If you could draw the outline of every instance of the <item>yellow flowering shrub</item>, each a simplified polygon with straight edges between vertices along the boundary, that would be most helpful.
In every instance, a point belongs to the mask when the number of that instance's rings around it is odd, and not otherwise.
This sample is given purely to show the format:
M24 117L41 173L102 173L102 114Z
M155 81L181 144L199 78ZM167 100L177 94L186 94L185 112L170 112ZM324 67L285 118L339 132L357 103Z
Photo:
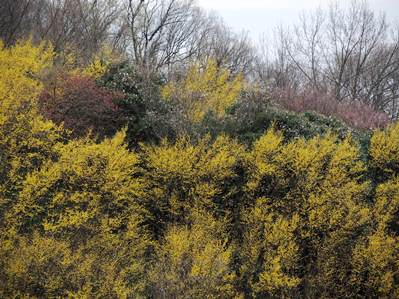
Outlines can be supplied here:
M52 123L44 120L39 114L37 108L37 98L43 86L40 78L52 65L53 53L52 48L43 43L35 46L29 41L19 42L11 48L5 48L0 40L0 227L4 219L3 213L11 207L26 175L39 167L47 159L54 155L53 146L61 141L63 136L62 128L56 126Z
M31 238L18 238L18 242L7 258L7 262L5 269L9 279L0 287L0 294L3 298L16 297L32 297L36 296L49 297L61 296L69 289L69 285L73 283L73 279L70 275L73 271L70 270L75 267L77 261L75 260L71 250L66 242L58 241L52 238L43 237L35 233Z
M31 102L34 102L42 88L42 84L40 81L40 76L43 71L52 66L54 54L52 48L44 43L34 46L30 40L23 42L19 42L14 46L10 48L5 48L1 41L0 44L0 94L1 104L0 125L5 123L7 116L3 114L15 109L20 109L23 104L27 105Z
M126 232L118 234L100 234L94 237L85 239L81 244L72 243L68 240L60 240L50 234L42 235L36 233L28 237L19 237L15 240L12 250L2 254L3 261L0 292L1 298L6 298L18 296L25 297L70 297L75 298L112 297L125 298L133 296L139 296L144 293L147 287L145 255L151 245L151 241L144 234L140 233L136 223L131 221Z
M241 271L243 278L252 290L253 297L271 295L283 297L291 295L300 282L300 278L296 274L297 266L300 256L299 247L296 242L295 233L298 228L298 223L299 219L298 215L294 215L290 218L284 217L268 209L267 199L263 198L259 198L253 208L249 209L244 216L244 222L247 228L240 251L242 262Z
M150 187L152 204L156 208L157 220L156 231L164 226L166 222L181 221L186 222L189 211L193 206L200 207L217 215L228 213L235 205L236 199L235 195L239 190L239 177L237 171L244 156L244 147L228 137L222 135L212 142L209 136L205 137L194 144L186 137L180 138L173 144L163 140L159 146L142 145L142 155L146 168L145 178Z
M119 56L114 53L110 47L104 45L97 53L93 54L91 58L87 61L82 61L78 50L73 47L67 47L62 53L58 53L57 58L60 63L58 71L66 72L73 76L87 76L92 78L97 79L103 76L107 71L110 65L114 64L121 60Z
M346 257L351 254L351 247L342 247L342 251L337 249L338 244L344 244L348 234L363 226L368 221L369 209L363 202L368 190L368 182L361 182L365 168L360 159L358 147L348 138L340 142L332 135L320 136L309 140L299 139L283 144L281 134L271 129L255 143L253 151L248 155L249 179L246 189L250 197L258 198L253 211L248 213L258 221L248 222L248 231L245 236L246 241L253 251L248 258L249 249L243 252L245 257L243 268L249 271L248 276L256 274L249 282L255 286L254 291L259 294L276 294L280 296L287 296L296 290L295 287L303 285L308 281L306 292L313 293L319 290L319 296L339 296L341 288L331 289L326 286L345 281L345 267L351 267ZM258 273L251 264L251 260L259 261L260 258L264 260ZM260 231L253 231L254 223L259 222ZM273 236L277 238L270 245L266 241ZM336 260L341 261L341 269L334 264ZM278 242L282 242L284 250L280 251ZM324 273L321 279L316 273ZM316 257L324 256L319 262ZM262 256L263 252L268 252L267 256ZM271 229L277 231L265 233ZM310 263L304 268L303 263ZM253 248L251 244L259 244Z
M397 275L399 253L398 238L388 235L381 231L377 231L364 240L364 243L357 246L353 256L353 264L354 270L351 278L351 282L355 290L365 291L370 295L380 298L397 298L399 295L399 289L396 281Z
M226 246L226 241L223 237L221 229L223 226L205 213L195 210L191 215L193 224L190 227L173 225L168 228L165 234L164 240L156 247L156 258L150 273L150 280L155 291L154 295L157 297L176 298L174 297L189 298L207 298L232 297L234 293L234 289L232 285L234 275L229 267L232 255L232 249Z
M396 174L397 176L399 173L399 122L390 126L384 130L377 130L373 135L371 139L370 146L370 165L376 173L375 174L375 178L379 181L383 181Z
M371 140L370 149L370 162L374 180L381 183L375 187L374 203L370 218L370 225L367 230L368 234L357 244L352 263L354 268L352 279L353 284L359 290L365 290L370 296L384 298L395 298L399 297L398 271L399 267L399 154L399 124L394 124L383 131L379 130L375 132Z
M210 59L202 70L199 65L194 65L190 67L185 77L177 82L170 81L163 89L162 94L165 100L176 102L184 111L189 119L195 122L199 122L204 118L207 113L211 112L218 117L223 117L227 108L234 104L243 88L243 78L240 74L233 78L227 69L219 68L215 60Z
M138 157L133 153L129 152L124 144L125 132L120 132L111 139L107 139L98 145L89 138L74 141L57 147L58 156L57 161L49 161L41 169L30 174L24 183L24 187L19 196L18 200L8 218L15 223L19 230L23 231L38 227L48 232L67 235L71 230L75 237L79 237L78 231L83 238L100 231L107 232L118 231L125 227L133 209L137 208L137 201L143 194L144 185L141 179L132 177L137 171Z
M9 246L1 253L6 257L6 267L9 267L7 283L12 285L15 278L25 282L29 285L14 285L15 289L14 295L19 291L24 295L34 294L39 295L38 291L31 292L30 288L36 285L42 290L44 296L64 296L68 293L78 297L85 296L89 298L95 296L112 297L119 296L126 297L143 291L146 286L145 277L145 254L152 245L142 224L146 212L139 203L144 193L145 183L139 178L135 178L138 171L138 156L128 151L124 143L125 132L121 132L97 145L89 137L56 146L57 158L46 162L42 168L29 174L26 179L17 201L6 214L7 231L9 236L16 236L8 242ZM46 272L46 277L30 276L29 271ZM46 270L54 259L60 266L55 269ZM40 245L49 247L38 254L30 254L40 249ZM32 242L27 240L32 234L35 236ZM62 273L51 272L61 268ZM17 236L27 236L21 241Z

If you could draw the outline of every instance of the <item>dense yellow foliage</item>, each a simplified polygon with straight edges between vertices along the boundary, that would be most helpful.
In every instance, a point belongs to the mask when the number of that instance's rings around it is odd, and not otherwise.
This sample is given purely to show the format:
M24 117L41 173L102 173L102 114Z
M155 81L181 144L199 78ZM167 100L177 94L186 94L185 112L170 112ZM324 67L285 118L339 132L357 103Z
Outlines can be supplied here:
M25 221L36 223L43 229L54 234L67 235L72 229L75 238L77 236L76 232L82 232L84 237L101 232L108 232L121 229L127 225L127 221L134 211L138 211L136 199L142 196L144 186L141 179L133 179L138 158L135 154L128 152L124 145L124 132L116 134L113 139L105 140L100 144L95 144L91 139L84 139L57 146L57 162L48 161L40 170L33 172L26 178L24 186L19 195L20 200L14 207L10 221L14 221L20 230L26 225Z
M155 287L155 293L157 297L166 298L210 298L227 296L232 297L234 294L234 289L232 284L234 275L229 267L232 256L232 249L226 246L227 240L220 237L223 233L222 229L223 225L213 219L213 217L202 212L195 211L191 216L193 219L193 223L190 227L186 226L172 226L166 231L164 239L158 246L157 253L150 275L150 279Z
M249 209L244 218L246 225L251 228L246 231L241 251L243 262L241 268L242 276L246 276L253 291L254 295L261 294L289 295L289 291L299 285L300 279L295 274L296 265L299 261L299 249L295 237L295 233L298 228L299 216L296 214L290 218L284 217L270 211L267 207L267 201L262 198L258 199L253 208Z
M379 171L381 175L386 176L386 175L391 176L398 173L399 165L399 123L390 126L384 131L379 130L375 132L371 140L370 150L371 160L371 166Z
M109 47L103 46L98 52L92 55L88 61L81 61L81 58L73 47L66 47L63 52L56 55L56 59L59 65L57 66L62 68L57 71L65 71L74 76L87 76L92 78L97 79L104 75L108 69L111 64L114 64L120 61L120 57L114 53Z
M53 53L51 47L47 47L44 43L34 47L31 41L17 43L13 48L4 48L0 41L0 219L3 220L3 212L15 198L27 173L39 167L43 162L54 154L53 147L62 137L62 130L51 123L44 120L38 113L36 101L43 85L40 79L43 74L52 64Z
M223 117L227 108L234 104L243 87L243 79L240 74L232 79L228 69L218 68L217 64L215 60L210 59L203 69L198 65L194 65L190 67L185 77L181 80L177 82L170 82L164 87L162 92L163 96L166 100L177 101L189 118L195 122L199 122L204 118L206 114L210 112L219 117Z
M145 253L151 245L151 241L147 238L145 230L140 228L145 212L138 203L144 192L144 184L140 178L134 178L137 171L138 157L127 150L124 144L124 131L98 145L89 138L71 142L65 145L60 144L55 147L57 155L56 161L49 161L40 169L28 175L18 199L5 215L6 222L7 242L3 242L3 254L9 257L5 266L9 271L9 275L21 283L18 290L33 295L29 281L33 279L45 296L64 295L68 292L81 296L91 297L100 295L105 296L127 295L142 292L145 286L141 279L142 274L145 270L143 261ZM37 273L46 272L46 277L32 277L30 271ZM56 268L53 261L61 263ZM13 290L10 284L8 291Z
M342 141L332 134L306 139L302 138L286 141L282 132L270 129L249 148L224 135L203 137L196 140L183 136L172 142L165 139L158 144L142 144L137 150L129 150L125 143L126 131L122 130L113 137L99 142L89 136L72 140L64 130L41 118L36 106L36 100L42 86L41 77L52 65L52 49L44 45L34 46L28 41L7 49L0 47L0 298L47 298L60 297L83 298L357 298L368 297L399 298L399 124L375 132L371 140L368 160L361 159L359 147L350 136ZM179 90L196 92L208 88L215 90L214 79L225 86L211 96L204 106L185 106L197 122L211 110L220 116L237 94L240 80L227 81L228 75L210 63L203 73L193 70L181 87L170 85L164 91L170 95ZM221 97L222 90L229 95L235 94L220 106L213 101ZM210 86L196 87L202 81Z
M387 298L399 298L398 274L399 264L399 123L389 127L384 131L379 131L375 132L371 141L370 152L371 160L370 164L377 177L377 181L382 182L376 188L374 206L370 216L370 220L371 224L368 231L368 235L357 245L353 260L355 272L359 276L354 278L354 282L362 289L364 283L370 291L376 293L378 297Z
M237 192L237 186L232 185L226 188L228 184L238 178L234 170L240 164L244 157L244 147L225 136L219 136L213 143L208 135L196 144L192 144L188 138L180 138L174 145L165 140L158 146L143 146L144 159L146 163L147 174L145 174L146 180L150 185L151 197L160 213L158 216L171 221L190 222L187 218L192 207L200 208L218 214L230 212L224 208L233 204L233 194Z
M110 48L104 46L98 53L96 53L85 67L78 67L70 72L74 74L81 74L97 79L104 75L111 64L116 63L118 60L117 56L113 54Z
M340 142L332 135L314 138L310 140L298 139L283 145L281 135L271 130L255 143L253 151L249 154L250 179L247 185L248 191L254 198L258 198L255 206L248 214L249 227L258 227L255 231L250 229L245 237L250 249L244 251L250 265L244 265L245 271L256 272L261 271L254 279L254 291L259 294L274 293L279 296L291 296L300 282L300 276L292 274L301 272L304 261L309 261L307 267L310 272L301 282L311 281L311 286L317 286L317 290L308 290L314 295L324 287L334 297L341 295L338 287L328 290L328 285L342 285L344 278L345 259L352 249L343 247L347 234L361 227L368 220L369 210L363 200L368 189L368 184L360 180L365 168L359 157L358 149L352 143L350 138ZM339 267L333 263L341 262ZM311 268L317 266L317 272ZM269 253L262 257L264 251ZM336 246L342 247L338 251ZM313 277L312 272L317 273Z
M41 73L52 64L52 59L54 55L51 47L49 47L44 43L34 47L30 41L21 42L11 48L5 48L0 41L0 85L1 111L2 115L0 120L3 125L5 118L4 113L10 110L19 107L26 101L31 101L36 98L42 87L40 80Z

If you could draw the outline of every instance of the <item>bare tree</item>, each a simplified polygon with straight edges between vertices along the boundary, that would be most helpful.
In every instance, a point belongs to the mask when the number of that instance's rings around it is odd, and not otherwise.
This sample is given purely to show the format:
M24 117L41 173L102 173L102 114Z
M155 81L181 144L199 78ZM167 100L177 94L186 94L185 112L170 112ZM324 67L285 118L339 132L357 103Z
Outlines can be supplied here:
M261 37L258 48L256 59L255 78L260 84L270 89L275 90L290 88L296 90L301 85L301 75L297 68L290 57L288 46L290 43L288 33L281 25L274 29L272 37L265 35Z
M200 39L199 33L204 25L204 19L202 13L193 3L193 1L161 0L127 0L124 7L125 13L124 19L125 23L123 27L125 30L122 42L126 50L129 52L133 62L148 71L157 70L185 60L191 57L197 51L198 43L195 39Z
M112 27L120 12L119 4L117 0L25 0L17 1L5 0L0 2L0 36L6 45L10 45L20 38L26 38L30 36L35 40L46 40L51 41L57 51L62 51L67 47L71 46L80 51L83 57L89 57L99 49L103 43L109 41Z
M324 78L321 73L321 48L320 46L322 42L322 28L324 21L324 16L322 11L319 8L315 13L308 16L305 14L300 15L300 24L294 27L294 36L299 38L293 38L291 35L281 41L290 59L303 78L305 85L317 89L322 87Z
M94 53L99 50L104 43L110 38L111 27L117 18L120 11L117 0L48 0L42 8L43 17L40 20L40 24L37 25L41 39L47 39L51 41L57 50L61 51L67 46L71 46L80 51L84 58L90 57Z
M399 41L397 32L392 34L389 26L384 15L377 15L367 7L367 2L354 0L347 11L334 2L327 11L317 10L313 13L301 15L299 24L288 30L279 30L278 36L277 51L281 55L276 57L276 66L284 60L291 68L286 68L286 72L295 73L299 81L291 82L297 88L310 88L334 94L338 101L360 101L377 109L389 112L394 116L396 104L399 100L398 87L399 55Z
M218 64L227 67L234 73L241 71L249 73L252 66L254 52L248 34L236 34L217 17L206 12L195 4L194 0L125 0L124 8L125 12L122 37L118 41L129 53L134 63L149 72L154 71L170 72L179 67L184 67L190 61L194 60L201 61L211 57L217 60Z
M247 33L246 32L236 33L231 30L221 19L216 16L210 16L210 22L211 26L208 28L204 45L199 53L198 59L211 58L215 59L218 65L229 69L232 74L243 73L248 76L252 73L254 69L255 49Z
M2 0L0 3L0 37L6 46L9 46L16 42L16 40L26 33L27 31L30 32L32 27L32 12L35 6L35 1L31 0L22 0L18 1L12 0Z

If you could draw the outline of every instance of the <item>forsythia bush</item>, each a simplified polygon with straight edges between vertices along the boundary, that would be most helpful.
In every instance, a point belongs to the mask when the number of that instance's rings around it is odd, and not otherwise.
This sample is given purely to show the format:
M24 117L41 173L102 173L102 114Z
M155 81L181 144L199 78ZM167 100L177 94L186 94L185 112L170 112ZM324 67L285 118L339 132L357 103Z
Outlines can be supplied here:
M204 118L206 114L210 112L214 114L218 117L224 116L227 108L234 104L242 89L243 85L243 79L241 75L231 78L230 72L226 69L222 69L218 68L215 60L210 59L202 70L199 65L194 65L189 68L187 75L176 83L172 82L168 83L163 89L162 94L166 100L177 102L181 108L189 118L195 122L200 122Z
M5 269L9 269L10 281L19 280L27 280L28 284L9 285L9 291L16 289L23 294L49 296L62 296L70 292L77 292L81 295L85 294L90 297L99 295L112 296L142 291L145 254L151 244L144 229L140 228L141 220L146 213L139 204L144 194L145 185L142 179L137 177L138 165L138 156L128 152L124 145L124 132L116 134L113 139L105 140L100 144L95 144L91 139L84 139L56 146L57 156L54 161L49 161L40 169L28 175L18 198L12 207L6 212L5 225L7 250L4 254L11 257L6 261ZM31 278L30 273L25 271L47 272L49 283L41 276ZM40 289L40 293L31 290L29 279L34 279L32 283ZM43 256L43 250L39 246L51 246L48 254ZM58 274L52 262L59 262L62 272ZM37 250L41 251L39 255L34 254ZM69 284L65 287L66 279ZM42 245L43 241L49 245ZM61 281L56 284L57 279Z
M38 109L38 99L43 87L42 79L53 67L53 51L43 44L35 46L29 41L7 49L0 46L0 298L268 298L399 298L399 124L374 132L366 159L360 152L360 147L351 136L341 139L331 133L309 139L299 138L287 140L283 133L271 127L250 148L223 134L213 138L209 135L196 139L181 135L174 141L164 139L158 144L144 143L134 151L127 148L125 128L101 141L89 136L71 136L62 127L44 119ZM206 95L204 106L182 101L195 123L210 111L221 116L237 95L241 79L227 80L228 74L220 70L211 62L203 72L193 68L181 86L168 84L164 92L183 101L194 98L186 94L202 92ZM89 99L93 106L102 103Z
M215 221L213 217L195 209L190 215L193 222L190 227L184 226L170 226L166 232L163 240L159 243L154 263L149 276L152 283L153 293L156 297L167 298L174 298L178 297L187 298L201 298L226 296L233 297L235 293L233 284L234 280L234 273L229 267L232 257L232 248L226 244L227 239L223 239L223 226L219 221Z
M104 75L107 71L110 65L119 61L120 59L117 55L113 53L111 49L107 46L103 46L97 53L93 53L89 59L85 59L88 61L82 61L83 56L76 47L69 45L68 44L62 53L58 53L57 58L62 64L62 70L68 72L69 75L74 76L85 76L93 78L98 79Z
M28 41L19 43L10 49L4 48L0 41L0 223L4 219L3 214L15 200L22 186L22 182L28 173L40 167L43 162L54 155L54 145L62 140L62 129L49 122L45 121L38 113L37 105L37 98L43 85L40 79L41 75L52 65L53 51L43 43L35 47Z

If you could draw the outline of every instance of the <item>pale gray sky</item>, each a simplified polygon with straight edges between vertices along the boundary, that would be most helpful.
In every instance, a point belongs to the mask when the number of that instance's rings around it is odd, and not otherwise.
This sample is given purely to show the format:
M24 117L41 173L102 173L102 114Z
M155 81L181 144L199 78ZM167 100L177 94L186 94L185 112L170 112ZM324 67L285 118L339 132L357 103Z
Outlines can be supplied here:
M332 1L326 0L197 0L198 4L205 9L217 12L225 21L228 25L237 31L247 30L256 42L263 32L269 32L279 24L293 24L297 19L299 14L304 11L314 10L319 7L326 7ZM399 0L369 0L368 2L371 8L377 12L384 12L390 21L399 24ZM342 5L348 5L351 0L341 0Z

